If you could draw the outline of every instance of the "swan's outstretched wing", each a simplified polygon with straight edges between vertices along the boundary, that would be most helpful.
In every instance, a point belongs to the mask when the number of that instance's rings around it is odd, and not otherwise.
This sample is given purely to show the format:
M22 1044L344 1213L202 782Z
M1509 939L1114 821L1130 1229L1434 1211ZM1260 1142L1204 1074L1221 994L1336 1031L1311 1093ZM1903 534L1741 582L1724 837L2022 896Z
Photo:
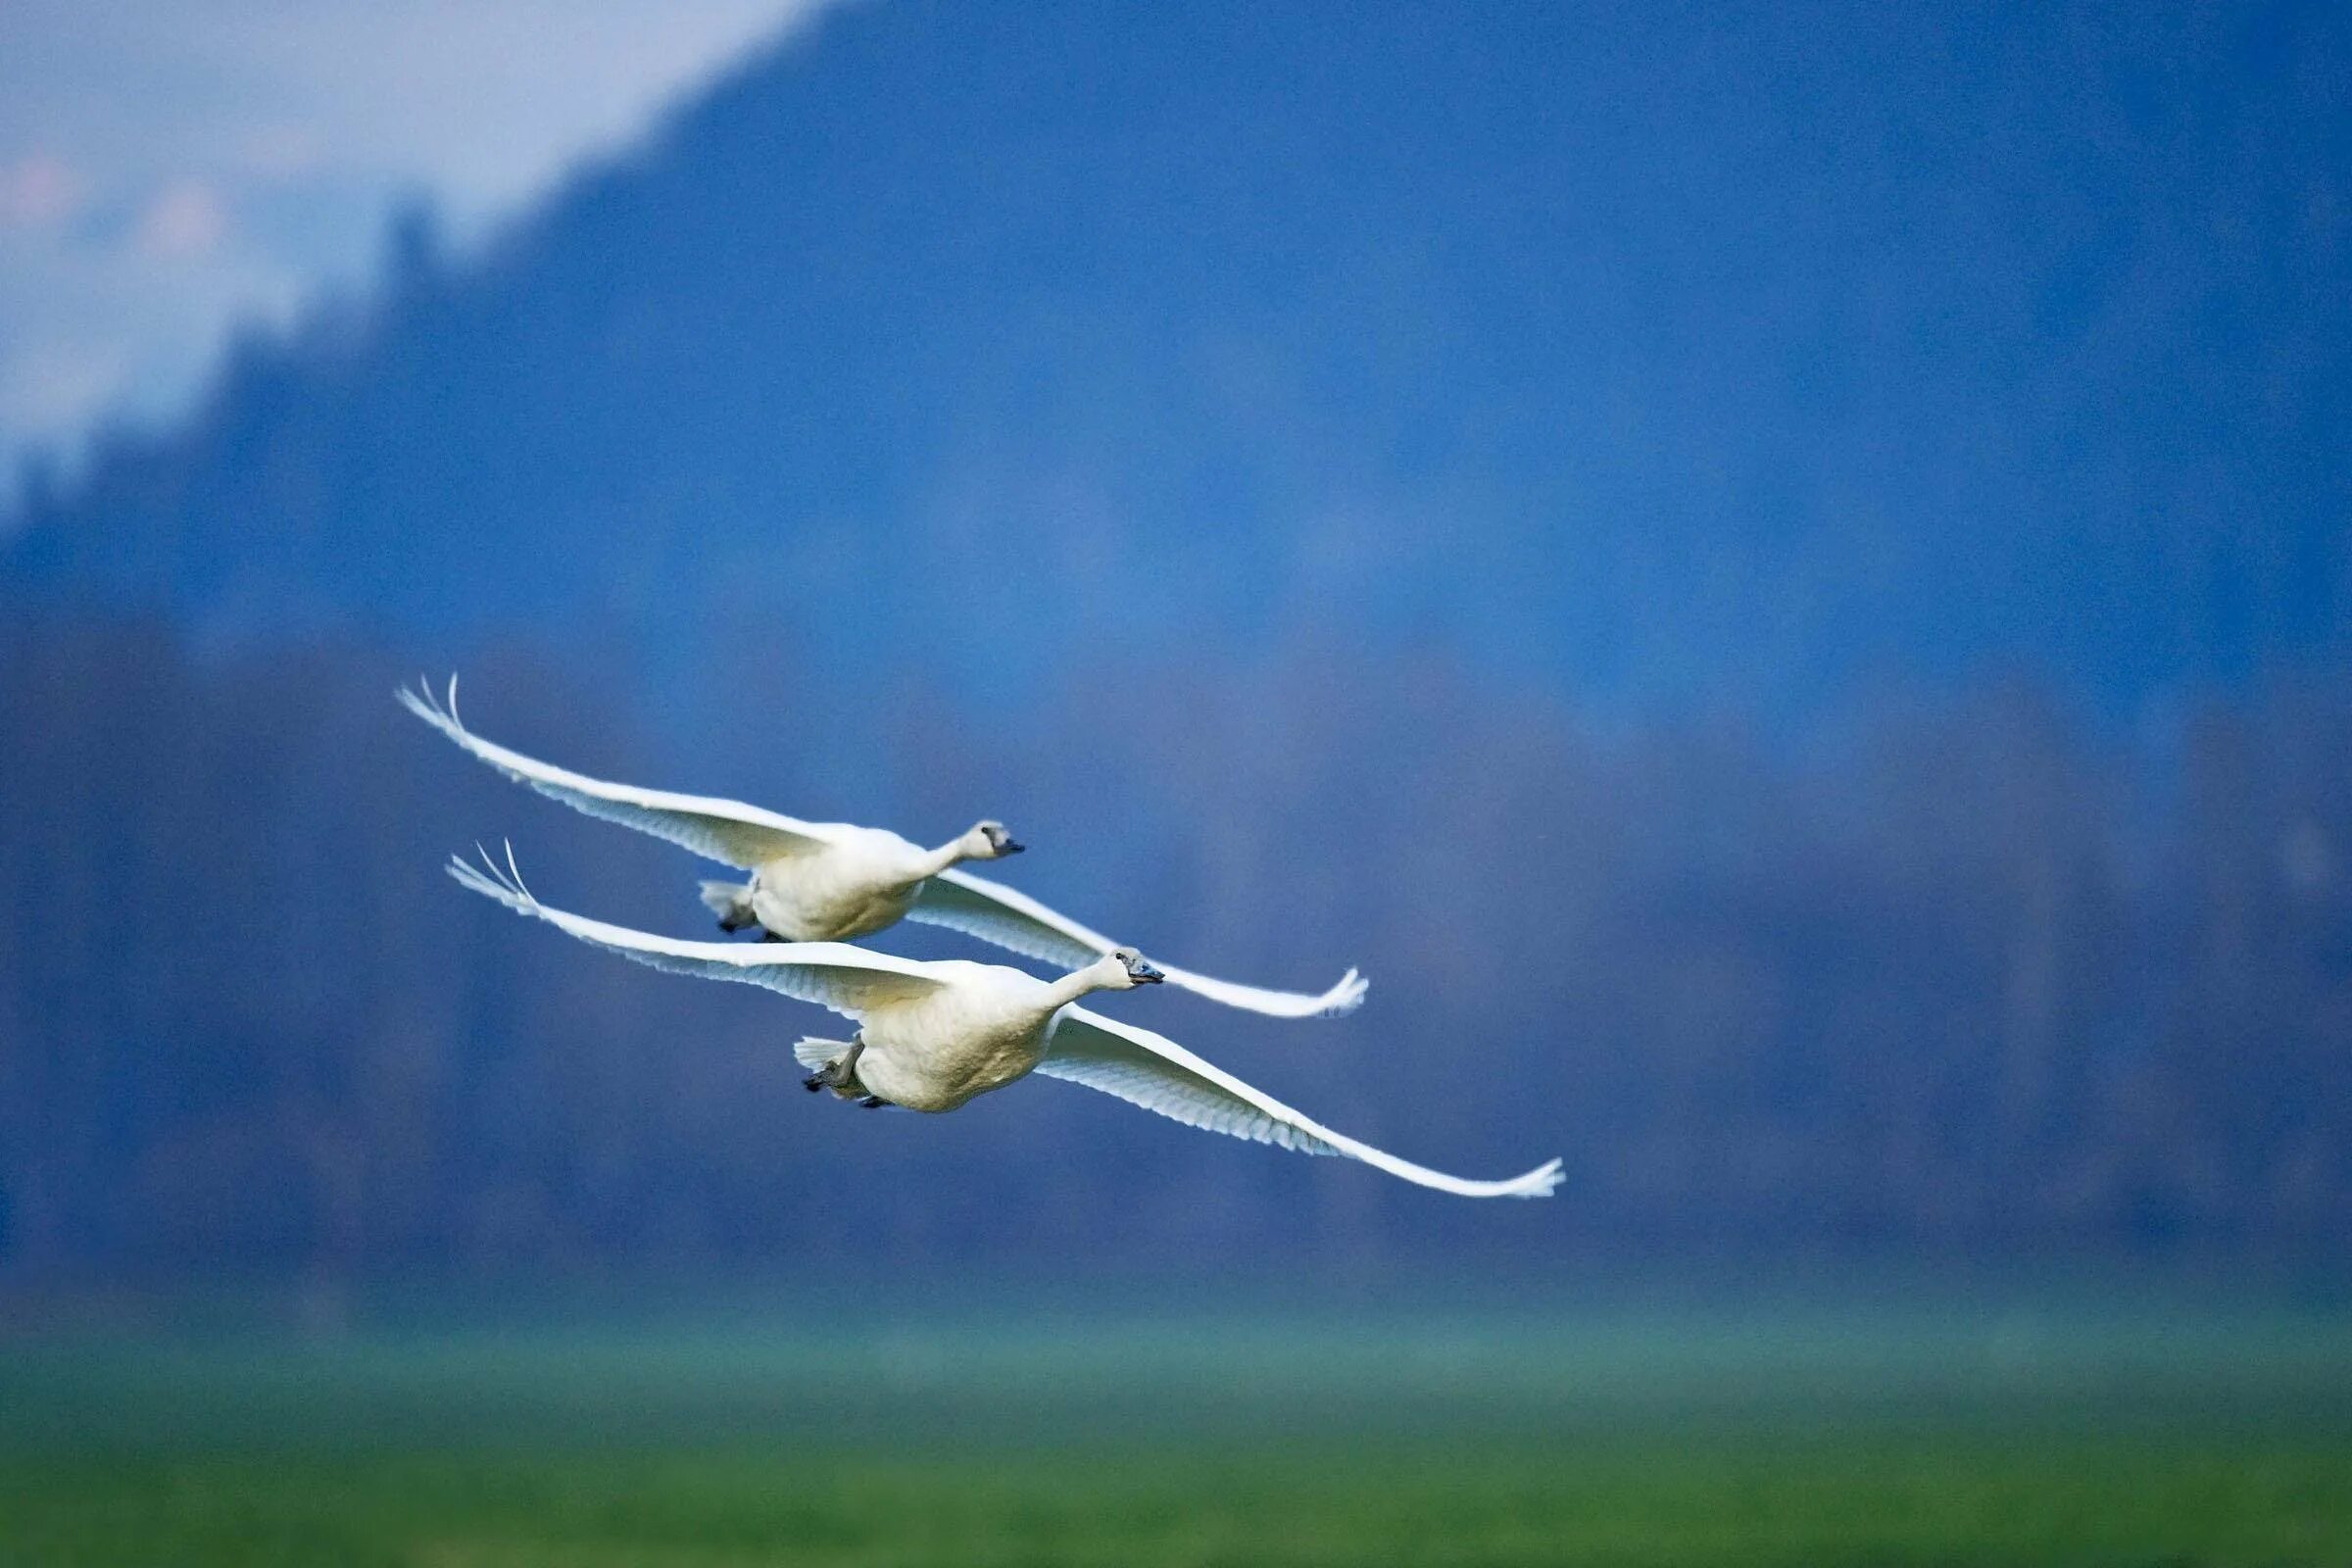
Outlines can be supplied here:
M1254 987L1209 977L1154 960L1167 982L1228 1005L1277 1017L1340 1016L1351 1012L1361 1004L1368 990L1368 980L1351 967L1326 992L1318 996Z
M504 868L484 854L482 868L455 856L447 869L462 884L524 915L539 918L581 940L667 972L760 985L797 1000L817 1004L855 1019L871 1006L926 996L941 984L918 962L837 943L766 944L709 943L665 938L545 906L523 885L509 851Z
M952 928L1064 968L1075 968L1097 960L1119 945L1011 888L951 868L928 879L906 918ZM1265 989L1215 979L1159 962L1165 981L1239 1008L1279 1017L1337 1016L1353 1010L1362 1001L1369 983L1352 968L1322 995Z
M1035 1071L1089 1086L1190 1125L1309 1153L1346 1155L1421 1186L1465 1197L1547 1197L1560 1180L1561 1162L1556 1158L1519 1177L1494 1182L1453 1177L1414 1164L1330 1130L1153 1032L1118 1022L1075 1005L1062 1009L1044 1059Z
M827 842L829 829L735 801L639 788L591 778L539 760L476 736L463 726L457 714L456 678L452 675L445 703L421 682L418 690L401 689L395 694L403 705L455 743L509 777L591 816L632 827L731 866L750 869L776 858L812 850Z

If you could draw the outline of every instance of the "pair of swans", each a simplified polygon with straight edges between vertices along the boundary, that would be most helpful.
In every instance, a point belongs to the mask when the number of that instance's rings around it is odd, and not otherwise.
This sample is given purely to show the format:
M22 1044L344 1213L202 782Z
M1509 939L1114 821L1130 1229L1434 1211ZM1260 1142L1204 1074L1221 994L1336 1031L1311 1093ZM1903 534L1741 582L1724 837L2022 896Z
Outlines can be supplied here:
M444 700L425 687L397 693L409 710L489 766L587 814L646 832L751 874L746 882L706 881L702 897L727 932L760 927L762 943L682 941L598 921L540 904L523 883L510 847L504 862L454 858L448 869L462 885L581 940L665 971L755 984L827 1007L858 1025L850 1042L802 1039L795 1056L812 1070L805 1085L864 1103L943 1113L1034 1072L1077 1082L1190 1125L1310 1153L1345 1155L1422 1186L1466 1197L1547 1197L1561 1177L1557 1158L1513 1179L1481 1182L1427 1169L1328 1129L1153 1032L1122 1023L1078 1004L1090 994L1166 982L1237 1007L1287 1018L1347 1013L1361 1004L1368 984L1353 968L1319 996L1241 985L1155 963L1007 887L956 869L964 861L1002 859L1023 848L989 819L932 851L883 829L799 820L742 803L613 784L551 765L472 734L458 718L454 676ZM940 924L1068 969L1048 982L1006 965L906 959L848 945L904 919Z

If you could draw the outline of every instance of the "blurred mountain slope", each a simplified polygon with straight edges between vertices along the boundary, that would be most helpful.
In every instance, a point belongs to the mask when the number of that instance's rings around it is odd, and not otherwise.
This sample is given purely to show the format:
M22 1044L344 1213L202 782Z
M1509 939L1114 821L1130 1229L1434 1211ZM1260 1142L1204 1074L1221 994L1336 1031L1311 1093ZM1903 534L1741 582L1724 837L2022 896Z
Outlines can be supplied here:
M1945 682L2024 664L2107 707L2343 652L2352 585L2342 436L2352 412L2352 133L2339 110L2352 29L2332 7L2019 15L1832 6L1606 15L1564 7L950 5L856 6L746 67L623 162L584 172L482 256L442 259L420 225L403 231L381 299L241 350L184 429L104 442L85 480L37 492L0 549L0 573L24 591L161 607L186 626L243 641L322 626L449 648L509 631L612 654L654 678L743 658L924 672L958 694L1091 662L1309 635L1407 648L1435 641L1602 701L1812 711L1877 680Z

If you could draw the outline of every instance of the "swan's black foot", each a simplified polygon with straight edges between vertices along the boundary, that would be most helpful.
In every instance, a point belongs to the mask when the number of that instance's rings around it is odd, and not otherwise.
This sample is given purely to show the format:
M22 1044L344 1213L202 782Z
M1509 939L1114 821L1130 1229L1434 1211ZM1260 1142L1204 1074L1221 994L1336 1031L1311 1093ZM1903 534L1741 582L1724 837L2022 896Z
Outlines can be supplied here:
M862 1108L880 1108L890 1103L881 1098L870 1094L860 1099L858 1102Z
M856 1078L856 1065L864 1048L861 1034L852 1040L843 1054L827 1062L803 1080L803 1087L813 1093L820 1089L832 1089L840 1098L849 1099L864 1095L865 1091Z
M771 931L762 929L759 940L764 943L782 943L788 940Z

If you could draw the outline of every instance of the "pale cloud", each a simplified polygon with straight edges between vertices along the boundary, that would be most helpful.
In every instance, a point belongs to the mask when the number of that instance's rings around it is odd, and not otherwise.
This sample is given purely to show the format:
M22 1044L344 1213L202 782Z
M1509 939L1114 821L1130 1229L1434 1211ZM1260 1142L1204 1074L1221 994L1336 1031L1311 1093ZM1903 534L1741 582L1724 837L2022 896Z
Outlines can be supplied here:
M74 167L61 158L46 152L31 152L0 165L0 228L52 229L70 220L82 209L87 183Z
M208 182L182 179L163 189L145 206L137 227L138 244L150 255L163 260L183 260L201 257L216 249L229 230L229 219L220 195Z
M363 282L376 264L388 212L416 194L432 197L461 245L535 198L576 163L643 135L662 110L757 45L805 24L831 0L0 0L0 509L5 507L16 458L30 444L69 449L102 417L167 417L201 385L238 321L285 321L311 297Z

